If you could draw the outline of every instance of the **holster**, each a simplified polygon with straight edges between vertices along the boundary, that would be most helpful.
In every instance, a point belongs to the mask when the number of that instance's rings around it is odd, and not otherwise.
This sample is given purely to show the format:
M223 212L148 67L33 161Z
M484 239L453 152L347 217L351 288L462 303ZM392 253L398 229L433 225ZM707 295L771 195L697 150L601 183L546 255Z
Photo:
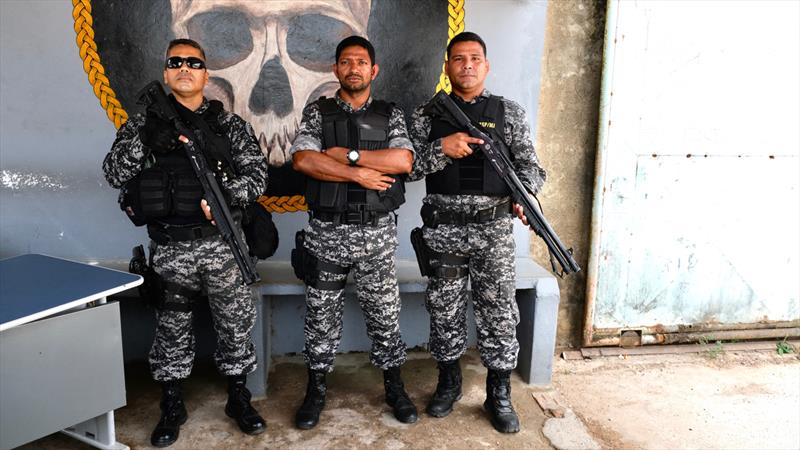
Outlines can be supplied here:
M305 230L298 230L295 236L295 247L291 252L291 264L297 278L305 282L307 269L306 264L309 255L305 247Z
M421 227L416 227L411 232L410 238L412 246L414 250L419 267L422 276L430 276L434 274L430 263L430 250L424 241Z
M469 263L469 258L464 256L460 256L453 254L437 252L433 250L424 242L422 229L418 227L412 230L411 235L411 240L412 246L415 252L421 275L430 277L435 276L448 279L455 279L467 276L469 272L468 267L464 267ZM435 263L431 262L436 259Z
M184 312L190 311L194 299L200 295L200 291L190 289L169 281L164 281L160 275L153 268L152 261L153 247L150 248L150 260L146 259L143 246L139 245L132 250L133 256L129 264L129 272L142 276L145 280L139 287L140 298L148 305L157 309ZM180 295L188 300L184 301L174 301L175 295ZM168 296L165 294L173 294Z
M144 250L143 245L138 245L132 249L132 258L129 263L129 272L143 277L143 282L138 288L140 298L148 305L157 308L163 304L163 289L160 276L152 269L152 261L148 262Z
M345 267L319 259L306 250L305 241L305 231L301 230L296 233L295 240L295 248L291 253L291 263L297 278L303 281L308 286L321 290L336 290L343 289L346 284L346 279L339 281L329 281L320 279L320 271L336 274L347 274L349 271L349 267Z

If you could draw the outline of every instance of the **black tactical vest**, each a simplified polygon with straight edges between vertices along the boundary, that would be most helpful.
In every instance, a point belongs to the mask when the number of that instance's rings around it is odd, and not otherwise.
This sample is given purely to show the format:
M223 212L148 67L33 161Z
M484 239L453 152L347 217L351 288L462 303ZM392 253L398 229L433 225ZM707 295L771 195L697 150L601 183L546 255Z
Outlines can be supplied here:
M455 195L462 194L500 196L511 195L507 185L492 167L481 151L475 151L465 158L455 159L442 170L426 176L426 190L428 194L440 194ZM451 94L464 113L488 132L493 139L504 139L505 112L501 96L491 96L485 100L469 104L465 103ZM432 142L438 139L463 130L433 116L428 141ZM507 154L510 160L512 155Z
M350 149L356 148L363 151L375 150L387 148L389 144L389 121L393 104L379 100L373 100L369 107L357 113L348 113L341 109L333 98L322 98L317 101L321 113L323 137L322 146L325 149L338 146ZM310 210L331 213L340 213L348 211L360 211L389 212L398 208L405 200L404 195L405 189L402 179L394 175L388 174L396 180L387 191L378 191L364 188L357 183L320 181L308 176L305 198Z
M166 153L152 153L151 159L154 163L141 172L127 191L136 210L137 206L147 223L159 223L173 225L190 225L208 222L199 206L203 195L202 187L183 148L178 148ZM231 152L231 144L226 135L226 131L219 121L219 116L222 110L222 104L217 101L211 101L208 108L199 116L181 105L170 95L173 104L186 125L192 129L200 147L203 151L209 166L219 177L235 177Z

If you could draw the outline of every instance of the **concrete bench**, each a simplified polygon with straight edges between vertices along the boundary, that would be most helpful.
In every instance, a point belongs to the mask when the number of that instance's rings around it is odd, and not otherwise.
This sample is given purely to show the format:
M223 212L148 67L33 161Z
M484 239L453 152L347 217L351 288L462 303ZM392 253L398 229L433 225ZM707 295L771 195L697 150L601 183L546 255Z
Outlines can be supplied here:
M305 287L295 276L289 263L285 261L265 261L258 264L262 282L253 288L258 314L253 334L259 361L258 369L248 377L248 384L256 397L265 395L268 381L269 366L273 354L301 353L303 345L303 322ZM554 352L559 299L559 290L556 277L528 258L518 258L516 262L516 297L521 315L517 331L520 348L518 371L527 383L545 385L551 383L552 359ZM428 280L420 275L416 261L397 260L399 286L402 302L400 321L402 336L408 347L426 346L429 339L428 315L424 305L424 294ZM349 280L346 293L343 334L339 352L369 351L370 345L363 318L356 300L352 280ZM470 305L468 312L470 328L468 345L475 345L474 319Z

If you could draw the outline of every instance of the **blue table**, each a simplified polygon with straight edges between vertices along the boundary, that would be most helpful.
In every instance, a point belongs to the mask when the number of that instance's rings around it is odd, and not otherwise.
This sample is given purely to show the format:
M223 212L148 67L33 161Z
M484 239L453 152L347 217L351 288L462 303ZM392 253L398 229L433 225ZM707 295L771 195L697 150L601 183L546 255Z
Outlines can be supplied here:
M106 303L106 296L140 285L143 280L137 275L43 255L29 254L0 261L0 449L12 448L60 430L73 437L96 447L107 449L127 449L115 441L113 410L125 405L125 392L120 321L118 303Z

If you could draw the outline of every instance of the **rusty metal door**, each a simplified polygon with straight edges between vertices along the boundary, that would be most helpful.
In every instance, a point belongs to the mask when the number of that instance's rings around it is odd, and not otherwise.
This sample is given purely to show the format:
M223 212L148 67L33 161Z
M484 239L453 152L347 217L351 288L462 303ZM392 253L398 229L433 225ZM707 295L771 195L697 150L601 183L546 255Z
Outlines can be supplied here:
M704 339L800 336L800 239L800 157L800 2L736 2L610 1L608 5L600 126L584 336L585 346L689 342Z

